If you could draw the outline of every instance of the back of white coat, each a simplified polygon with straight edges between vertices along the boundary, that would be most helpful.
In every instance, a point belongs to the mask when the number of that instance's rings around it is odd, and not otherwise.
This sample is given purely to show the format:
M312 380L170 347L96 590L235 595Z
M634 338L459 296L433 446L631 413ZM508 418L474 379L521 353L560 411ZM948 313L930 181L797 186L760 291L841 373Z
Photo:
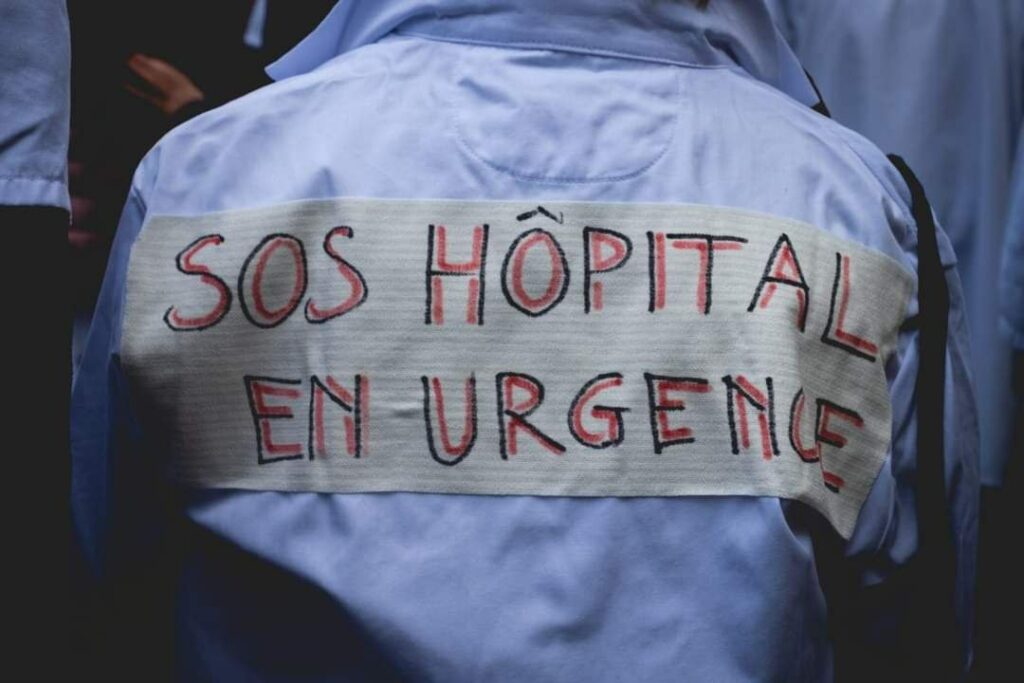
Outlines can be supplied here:
M915 553L916 229L904 180L872 144L811 110L815 97L761 3L715 0L704 13L689 3L496 2L341 2L317 32L271 70L280 82L191 121L166 137L141 164L125 211L74 395L75 516L80 539L100 579L128 575L147 565L159 540L158 480L183 485L182 513L207 539L191 549L176 588L178 670L188 679L469 680L829 681L833 655L807 514L827 520L865 562L865 582L878 582ZM963 625L971 621L978 449L960 294L948 240L939 238L952 294L944 461L959 557L957 607Z

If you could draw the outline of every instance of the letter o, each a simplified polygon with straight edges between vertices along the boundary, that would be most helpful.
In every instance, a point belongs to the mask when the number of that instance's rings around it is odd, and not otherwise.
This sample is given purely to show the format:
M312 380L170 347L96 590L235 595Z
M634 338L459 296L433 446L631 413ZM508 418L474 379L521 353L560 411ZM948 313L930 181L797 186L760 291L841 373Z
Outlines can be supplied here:
M293 236L285 234L272 234L263 239L246 259L239 275L238 286L240 305L247 319L255 325L262 328L273 328L284 322L298 307L306 291L308 284L308 277L305 251L302 242ZM288 300L282 305L276 308L269 308L265 298L265 282L268 266L273 255L282 248L291 254L293 282Z
M558 305L564 297L569 287L569 267L562 247L553 235L543 229L537 228L523 233L513 242L505 256L502 268L502 290L509 303L518 310L532 317L539 317ZM550 259L550 272L548 284L543 294L537 297L532 296L526 291L523 280L523 272L527 255L532 248L541 245L547 248Z

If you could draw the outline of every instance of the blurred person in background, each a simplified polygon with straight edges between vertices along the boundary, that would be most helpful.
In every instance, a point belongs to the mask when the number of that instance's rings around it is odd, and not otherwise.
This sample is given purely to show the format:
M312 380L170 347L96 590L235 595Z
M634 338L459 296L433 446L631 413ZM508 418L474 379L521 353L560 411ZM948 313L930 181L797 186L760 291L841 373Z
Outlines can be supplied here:
M981 435L981 481L984 486L979 657L984 661L987 637L999 635L1000 624L985 617L986 609L998 610L1005 601L1004 587L984 577L1001 566L1008 533L1013 536L998 502L1008 469L1012 458L1020 460L1024 447L1014 440L1015 417L1011 344L999 328L999 272L1014 158L1024 120L1024 3L1019 0L770 0L778 24L816 82L833 117L886 149L901 155L920 173L939 219L952 240L963 283L971 342L971 365L977 393Z
M986 611L984 653L989 656L983 660L979 680L999 681L1004 673L1016 664L1017 641L1015 629L1005 627L1019 619L1022 605L1019 577L1024 574L1024 559L1014 543L1019 536L1019 521L1024 518L1024 423L1024 144L1018 144L1016 163L1002 259L999 295L1001 311L1001 330L1013 348L1012 380L1015 398L1014 440L1015 456L1009 460L1002 493L990 501L992 509L986 512L989 528L987 532L993 549L983 569L981 593Z
M73 61L73 95L70 175L73 221L70 237L73 249L72 278L75 301L75 362L77 366L114 231L129 187L131 175L142 156L166 131L198 114L227 102L270 82L263 69L310 31L330 10L331 0L214 0L175 0L171 2L111 0L100 5L89 0L70 0ZM116 18L116 30L111 27L112 17Z
M4 379L10 390L4 399L5 465L3 502L6 586L4 611L8 624L16 624L5 659L10 670L28 670L41 679L52 678L58 671L51 652L67 647L69 508L68 407L70 356L70 308L65 277L68 263L67 237L69 201L67 180L70 56L68 18L63 0L0 0L0 233L3 239Z
M1004 334L1008 337L1014 350L1014 377L1015 389L1018 397L1024 396L1024 385L1021 381L1023 368L1021 363L1024 350L1024 144L1019 144L1018 148L1005 237L1006 244L1002 253L1002 259L1000 288L1001 322ZM1024 124L1019 137L1024 138ZM1021 420L1017 420L1017 428L1021 427Z
M70 0L72 71L70 178L72 225L64 240L70 240L72 255L67 279L74 305L74 368L80 361L114 233L129 190L132 173L145 152L173 127L270 82L263 68L296 43L326 15L332 4L329 0L225 0L203 1ZM87 584L82 571L77 571L76 611L75 633L79 654L95 668L105 668L121 642L129 641L134 628L114 634L109 603ZM139 623L149 623L145 610L135 614ZM112 609L131 609L129 599Z

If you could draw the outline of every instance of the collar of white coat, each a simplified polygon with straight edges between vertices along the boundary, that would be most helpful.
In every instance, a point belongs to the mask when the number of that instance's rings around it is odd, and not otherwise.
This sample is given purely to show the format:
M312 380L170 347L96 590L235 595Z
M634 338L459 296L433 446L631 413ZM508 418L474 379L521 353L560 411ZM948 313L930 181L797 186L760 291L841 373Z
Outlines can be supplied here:
M774 25L763 0L712 0L703 11L691 0L340 0L320 25L311 34L266 70L275 81L311 71L340 54L377 41L391 32L453 42L510 47L556 50L621 57L687 66L738 68L809 106L819 101L800 63Z

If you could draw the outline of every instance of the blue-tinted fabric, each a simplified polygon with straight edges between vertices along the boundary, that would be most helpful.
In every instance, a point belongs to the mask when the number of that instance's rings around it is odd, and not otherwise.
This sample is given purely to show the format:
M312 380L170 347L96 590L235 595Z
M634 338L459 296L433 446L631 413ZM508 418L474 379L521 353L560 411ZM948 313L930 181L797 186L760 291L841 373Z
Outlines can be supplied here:
M1009 337L1014 348L1018 351L1024 350L1024 143L1018 143L1018 148L1005 239L1006 244L1003 253L1000 288L1003 327ZM1024 125L1019 138L1024 140Z
M4 0L0 5L0 205L25 205L54 206L70 210L70 200L67 184L67 158L69 134L70 92L70 41L65 0Z
M934 208L956 249L966 299L972 346L972 371L976 381L982 432L982 472L985 485L1000 485L1011 449L1012 421L1009 344L998 330L998 273L1014 152L1024 114L1024 4L1018 0L963 2L959 0L771 0L779 23L819 87L835 119L871 139L885 151L902 155L921 178Z
M267 0L254 0L253 4L243 37L243 42L249 47L255 49L259 49L263 47L267 10Z
M143 564L158 535L147 522L154 495L146 473L156 469L158 415L145 415L145 396L133 396L118 368L125 271L132 243L152 215L209 213L311 198L354 197L684 202L730 206L798 219L886 254L914 273L917 237L905 184L881 153L864 139L810 110L793 61L758 1L716 0L704 15L688 3L560 1L556 23L549 2L491 3L368 1L343 2L314 35L273 69L284 80L193 120L171 133L142 161L123 217L73 397L74 508L76 528L101 579ZM213 490L188 493L184 514L243 557L277 571L269 596L256 581L231 581L223 565L201 554L187 564L179 599L180 664L185 678L380 680L378 666L416 680L674 680L725 681L830 681L832 658L810 536L785 500L755 497L595 499L390 493L338 495ZM848 552L871 557L869 581L880 581L917 546L914 511L916 332L910 321L886 366L893 403L892 451L865 505ZM952 248L943 234L939 241L952 292L945 462L959 555L958 609L967 635L973 601L978 485L975 411L967 367L963 306ZM258 610L261 605L306 604L312 599L324 612L273 607L280 623Z
M296 48L267 69L275 80L309 71L337 55L371 43L399 27L402 33L473 44L510 46L638 58L651 61L708 68L737 68L805 103L814 104L818 99L787 43L781 37L759 1L744 7L731 2L698 14L668 4L625 2L611 8L595 8L593 0L570 0L550 4L544 17L537 16L535 2L526 7L516 0L498 0L487 3L485 11L477 0L386 0L380 3L339 2L319 28ZM745 36L758 35L760 44L753 51ZM687 31L679 31L679 19L686 13Z

